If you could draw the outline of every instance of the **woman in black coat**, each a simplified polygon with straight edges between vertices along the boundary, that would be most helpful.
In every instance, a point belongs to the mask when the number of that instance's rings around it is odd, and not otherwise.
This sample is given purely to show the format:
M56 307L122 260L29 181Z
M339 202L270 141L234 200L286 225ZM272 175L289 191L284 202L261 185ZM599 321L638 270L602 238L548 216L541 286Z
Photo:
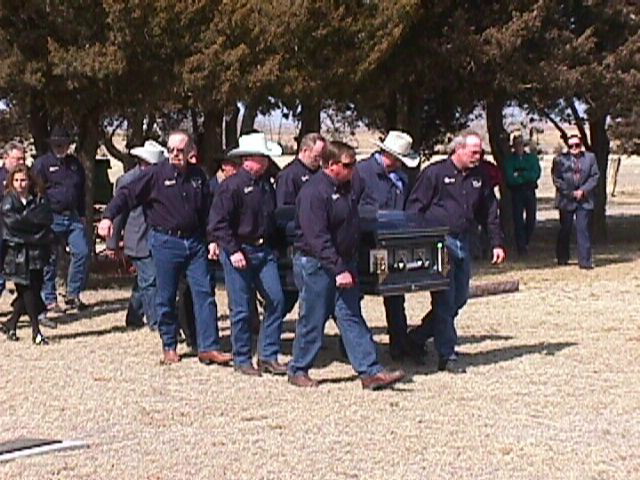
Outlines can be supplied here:
M6 183L6 192L0 207L2 219L2 239L4 246L3 268L6 279L14 282L17 292L17 296L13 303L13 312L5 326L8 340L17 341L16 328L18 320L24 313L28 314L31 323L33 344L46 345L49 341L40 333L38 316L46 309L40 294L43 281L43 269L49 260L54 237L51 228L53 218L52 211L45 197L39 192L27 167L21 164L11 172Z

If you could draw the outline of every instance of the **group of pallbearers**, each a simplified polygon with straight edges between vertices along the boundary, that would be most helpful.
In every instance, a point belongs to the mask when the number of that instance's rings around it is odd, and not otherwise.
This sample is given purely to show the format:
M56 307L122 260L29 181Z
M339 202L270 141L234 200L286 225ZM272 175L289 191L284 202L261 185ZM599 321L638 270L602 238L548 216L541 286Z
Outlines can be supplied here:
M432 313L424 324L409 335L403 295L383 298L390 335L390 348L393 359L410 358L420 362L426 340L433 336L441 370L454 370L456 336L454 319L468 297L469 269L468 236L480 214L487 219L495 264L504 260L496 199L478 164L482 156L482 142L475 132L458 138L453 155L424 169L412 191L402 166L417 167L420 158L411 151L412 138L405 133L391 130L372 157L357 163L354 148L342 142L329 142L317 133L302 137L297 158L273 179L268 172L272 158L282 152L261 133L241 135L238 148L229 151L223 165L227 178L209 180L195 162L196 147L187 131L171 132L166 149L152 142L131 151L141 159L141 168L121 182L98 227L99 234L111 239L114 234L114 219L121 229L123 214L128 214L126 233L133 216L144 222L140 230L148 239L148 252L142 252L155 268L155 288L141 304L149 323L157 327L163 342L163 363L172 364L182 360L177 351L179 328L176 310L176 294L181 277L186 277L193 301L198 359L205 364L233 365L237 372L258 377L264 373L287 375L290 383L305 388L319 385L308 374L321 347L325 323L333 315L339 329L346 352L365 389L386 388L405 378L403 370L387 370L380 364L371 332L362 315L356 263L359 245L359 206L416 211L427 219L448 227L447 245L452 256L451 287L446 291L433 293ZM295 205L295 231L293 271L298 293L283 293L273 241L276 230L276 208ZM223 267L230 308L232 355L221 350L210 260L219 260ZM283 318L293 307L299 299L299 312L291 361L285 364L279 358ZM256 293L264 300L264 317L259 329L256 364L252 361L251 322Z
M357 163L354 149L343 142L329 142L317 133L302 137L297 158L273 179L269 171L271 158L283 152L260 132L243 135L223 163L226 179L208 179L196 161L196 146L187 131L172 131L165 148L151 140L129 152L139 159L139 166L119 179L117 190L98 227L99 234L111 240L110 249L117 248L116 236L124 229L124 250L136 264L137 278L128 314L133 324L143 317L162 337L163 363L178 363L179 329L176 312L177 284L185 277L190 288L195 318L195 341L199 360L206 364L232 365L239 373L256 376L265 373L287 375L291 384L307 388L319 385L308 374L321 347L325 322L334 316L347 354L365 389L388 388L406 375L401 370L389 371L380 364L372 335L361 312L356 262L359 244L359 206L415 211L431 223L449 227L446 244L452 260L449 289L432 293L432 312L421 326L408 333L403 295L383 298L390 336L390 352L393 358L421 360L425 341L433 336L440 370L454 370L456 335L454 320L467 299L470 273L469 236L480 216L487 222L495 264L504 260L496 199L479 163L483 153L481 137L472 132L456 138L451 156L422 170L412 191L402 165L415 168L420 160L411 150L412 138L405 133L391 130L372 157ZM32 322L34 342L43 342L37 323L57 307L51 230L68 243L72 255L66 299L67 306L82 307L79 296L86 282L87 246L84 222L84 172L78 159L67 153L70 141L67 132L53 132L50 153L36 161L34 177L25 168L13 170L8 196L2 204L4 245L13 250L4 259L5 274L31 291L20 288L8 329L14 337L16 320L26 310ZM295 205L294 277L299 293L283 293L272 241L276 227L276 208ZM223 266L230 310L232 354L221 351L211 260L219 260ZM291 362L284 364L279 358L283 317L292 309L299 296L299 312ZM251 358L251 318L257 293L264 299L264 317L259 329L256 365ZM26 223L35 230L19 239L11 236L24 231ZM20 269L6 259L23 258ZM12 222L11 208L23 223ZM44 186L44 191L36 189L36 177Z
M447 226L446 245L450 260L449 289L431 293L431 309L418 327L408 331L403 295L383 297L393 359L422 361L425 342L433 337L439 370L462 371L457 364L455 318L468 299L470 270L470 241L479 223L486 225L494 264L505 260L498 208L488 171L482 167L483 147L479 134L469 131L453 139L450 157L425 167L411 190L403 166L414 169L420 161L411 150L411 136L391 130L372 157L357 163L353 148L341 142L329 142L316 132L302 137L297 158L274 178L270 157L281 155L282 149L259 133L244 134L222 162L222 180L208 179L196 163L196 149L190 134L177 130L169 135L167 149L151 140L129 152L138 159L138 166L118 179L117 190L99 226L99 233L107 238L108 251L114 254L124 232L124 253L133 260L138 274L125 321L132 326L141 325L143 317L162 338L164 363L179 363L176 294L179 282L187 281L195 315L195 343L201 363L232 364L242 375L287 374L291 384L303 387L318 386L308 374L320 349L325 322L333 316L337 322L348 357L366 389L388 388L404 377L404 371L386 371L379 363L372 335L362 315L356 265L359 230L358 207L415 211L429 224ZM57 327L47 313L85 308L79 294L86 288L90 255L85 220L85 174L81 162L69 152L71 137L64 128L54 127L49 138L50 151L35 160L32 170L25 166L25 147L16 141L5 144L0 172L0 266L0 294L7 280L14 282L17 293L9 319L0 325L9 340L18 341L16 329L19 318L26 314L31 322L33 344L48 344L39 326ZM554 159L552 171L561 223L556 254L559 265L568 264L571 227L576 216L579 267L592 269L590 229L598 170L593 153L586 152L578 136L569 136L569 150ZM276 208L295 206L294 276L298 292L282 291L273 244ZM540 168L516 146L507 166L508 183L514 192L521 213L526 200L535 214L535 184ZM230 305L232 354L221 351L211 260L221 260ZM282 321L299 299L300 308L291 360L287 365L279 361ZM58 302L56 287L58 245L67 246L71 255L63 308ZM251 336L257 293L265 300L265 315L259 330L257 364L252 363ZM527 225L516 225L518 253L525 253L536 216L527 214ZM526 162L531 165L531 176L522 174Z

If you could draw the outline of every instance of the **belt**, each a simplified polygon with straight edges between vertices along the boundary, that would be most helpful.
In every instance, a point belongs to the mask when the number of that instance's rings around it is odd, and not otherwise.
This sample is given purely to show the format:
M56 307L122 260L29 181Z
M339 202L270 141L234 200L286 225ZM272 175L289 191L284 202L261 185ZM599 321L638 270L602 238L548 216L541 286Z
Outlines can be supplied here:
M59 211L55 211L54 213L61 215L68 216L73 216L77 214L76 210L63 210Z
M240 243L249 245L254 246L261 246L265 244L265 238L263 237L251 238L250 238L243 237L239 238Z
M180 238L190 238L196 236L199 232L190 230L189 231L185 230L175 229L167 229L159 227L151 227L154 231L170 236Z

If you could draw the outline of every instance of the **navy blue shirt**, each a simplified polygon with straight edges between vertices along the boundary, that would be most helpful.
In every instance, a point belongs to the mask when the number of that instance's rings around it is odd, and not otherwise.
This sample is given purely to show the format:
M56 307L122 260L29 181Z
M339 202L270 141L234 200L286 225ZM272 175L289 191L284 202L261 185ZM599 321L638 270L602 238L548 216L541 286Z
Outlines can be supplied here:
M409 196L406 207L407 211L420 213L430 225L447 226L451 234L456 235L470 233L476 226L476 221L486 222L492 247L503 245L503 235L500 227L497 201L490 183L483 169L476 167L464 172L456 167L451 158L447 158L430 165L421 172L414 187Z
M275 191L269 179L264 175L260 177L255 177L242 167L237 173L222 181L219 186L210 211L207 231L209 239L216 242L230 255L240 251L242 243L252 243L261 239L268 241L274 232L275 226Z
M174 231L193 236L203 235L211 201L208 180L204 172L199 167L189 164L185 172L181 172L178 168L169 162L164 161L156 165L148 167L133 180L120 188L105 210L104 217L112 220L120 214L131 210L138 206L142 205L148 225L153 229Z
M276 188L276 193L277 207L290 206L294 206L298 195L303 186L317 171L310 168L302 162L299 158L296 158L279 173L277 177Z
M357 202L356 198L352 195L350 183L340 184L322 170L310 179L307 185L301 190L296 202L296 215L295 219L296 231L295 248L300 251L303 255L310 256L318 260L324 268L336 275L349 270L348 266L356 257L359 244L359 220Z
M359 206L371 206L381 210L403 210L408 196L408 179L405 173L400 171L387 173L384 167L381 163L382 157L376 154L365 160L358 162L356 167L364 189L359 201Z
M43 183L46 189L46 195L53 211L57 213L76 211L80 217L85 217L85 171L81 163L75 156L68 154L60 160L52 151L34 160L33 172Z

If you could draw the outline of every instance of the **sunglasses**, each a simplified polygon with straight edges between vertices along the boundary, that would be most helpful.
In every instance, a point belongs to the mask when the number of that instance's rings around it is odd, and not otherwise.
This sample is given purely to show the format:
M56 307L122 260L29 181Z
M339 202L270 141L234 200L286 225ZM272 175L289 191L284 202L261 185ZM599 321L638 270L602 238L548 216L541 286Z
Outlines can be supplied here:
M167 149L168 153L174 153L174 152L178 154L184 154L186 150L184 148L172 147L168 147Z
M570 143L568 144L569 148L579 148L583 145L580 143Z
M351 169L355 167L356 163L355 161L353 162L340 162L340 163L344 168Z

